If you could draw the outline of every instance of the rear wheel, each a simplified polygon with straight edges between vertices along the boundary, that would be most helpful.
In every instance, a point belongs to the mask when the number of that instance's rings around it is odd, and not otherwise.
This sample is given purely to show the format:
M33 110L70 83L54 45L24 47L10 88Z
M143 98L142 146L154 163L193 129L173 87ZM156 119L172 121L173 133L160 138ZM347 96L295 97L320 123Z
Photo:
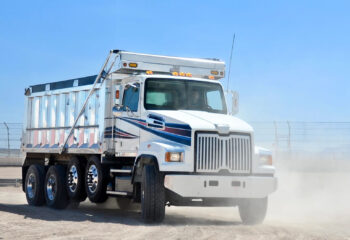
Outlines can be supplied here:
M85 167L83 163L76 157L73 157L68 164L67 169L66 178L67 178L66 182L67 192L69 197L73 202L77 202L84 201L87 197L85 189Z
M242 220L243 224L251 225L258 224L262 223L266 215L268 202L267 197L259 199L246 199L242 201L239 205L239 213Z
M27 172L25 182L25 188L26 198L29 205L38 206L42 206L45 202L44 191L45 171L45 167L40 165L36 164L30 166Z
M89 158L86 168L85 173L85 189L88 197L90 201L96 203L100 203L104 202L107 198L106 190L107 190L108 175L106 170L102 167L102 165L100 161L97 156L93 156Z
M145 222L159 222L163 221L165 214L165 198L164 181L164 177L154 166L150 165L145 165L143 169L142 177L141 190L141 209L142 217Z
M65 181L66 179L66 172L64 167L60 165L56 165L50 167L46 175L45 184L45 197L47 206L52 207L50 208L61 209L66 208L69 203L69 201L67 193Z

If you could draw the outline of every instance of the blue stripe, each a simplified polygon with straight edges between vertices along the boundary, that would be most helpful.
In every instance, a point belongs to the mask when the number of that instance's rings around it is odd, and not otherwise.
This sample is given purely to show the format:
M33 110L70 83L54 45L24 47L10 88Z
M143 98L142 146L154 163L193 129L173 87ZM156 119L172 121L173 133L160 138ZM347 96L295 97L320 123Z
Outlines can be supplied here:
M139 137L135 135L122 130L118 128L114 127L113 135L115 138L119 138L132 139L137 138ZM104 137L107 138L112 138L112 127L107 127L105 128ZM130 136L121 136L121 134L126 134Z
M168 127L177 128L187 130L192 130L190 126L191 125L185 124L169 123L165 123L165 126ZM142 119L139 119L131 118L124 117L119 119L126 119L135 120L143 122L147 122L146 121Z
M167 139L172 141L180 143L186 145L191 146L191 137L187 137L174 134L160 131L154 129L148 128L148 127L141 124L137 123L132 120L135 120L145 122L144 120L135 119L131 118L120 118L120 119L136 126L144 130L152 133L156 135Z
M187 130L191 130L191 127L189 125L185 124L168 123L167 123L164 125L167 127L177 128Z
M115 138L128 139L132 139L139 138L137 136L135 137L121 136L116 134L115 133L113 137ZM104 138L112 138L112 136L110 133L109 135L105 135Z

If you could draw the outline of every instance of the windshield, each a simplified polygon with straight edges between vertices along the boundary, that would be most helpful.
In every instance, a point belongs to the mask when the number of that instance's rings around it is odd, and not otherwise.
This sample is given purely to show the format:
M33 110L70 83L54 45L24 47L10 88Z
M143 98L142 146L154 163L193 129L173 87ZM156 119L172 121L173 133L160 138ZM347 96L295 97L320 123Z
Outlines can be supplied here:
M204 82L189 80L163 79L153 79L151 78L146 80L145 97L145 108L149 110L194 110L226 114L227 110L221 85L217 83Z

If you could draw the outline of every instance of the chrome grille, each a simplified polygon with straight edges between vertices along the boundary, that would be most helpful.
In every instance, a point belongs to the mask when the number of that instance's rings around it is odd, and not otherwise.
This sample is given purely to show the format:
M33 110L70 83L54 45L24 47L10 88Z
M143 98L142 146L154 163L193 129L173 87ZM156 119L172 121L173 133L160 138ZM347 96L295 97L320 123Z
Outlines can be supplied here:
M250 135L232 134L228 136L220 136L217 134L202 134L197 134L196 161L196 172L217 172L222 169L226 169L232 173L249 173L251 169L251 165L252 153Z

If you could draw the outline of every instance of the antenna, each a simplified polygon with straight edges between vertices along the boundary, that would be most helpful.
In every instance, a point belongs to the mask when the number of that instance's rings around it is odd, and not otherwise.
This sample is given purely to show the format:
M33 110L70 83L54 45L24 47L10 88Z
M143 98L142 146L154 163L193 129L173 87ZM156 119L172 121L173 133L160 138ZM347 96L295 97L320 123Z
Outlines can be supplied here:
M227 86L226 91L228 91L230 78L231 67L232 57L234 46L235 38L235 34L233 35L232 46L230 56L229 68L228 77Z

